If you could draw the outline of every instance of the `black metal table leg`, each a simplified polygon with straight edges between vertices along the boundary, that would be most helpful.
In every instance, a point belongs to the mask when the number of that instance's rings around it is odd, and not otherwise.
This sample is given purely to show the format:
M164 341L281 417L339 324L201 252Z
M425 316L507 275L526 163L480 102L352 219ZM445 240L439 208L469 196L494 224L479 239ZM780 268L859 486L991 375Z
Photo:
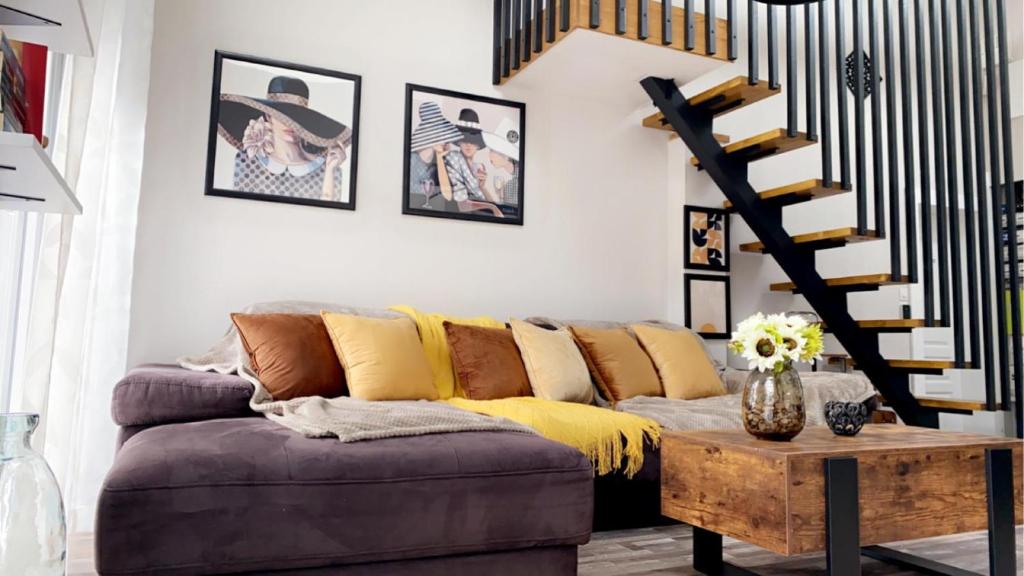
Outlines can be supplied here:
M694 569L705 574L712 575L721 574L723 565L722 535L694 526L693 531L693 565Z
M833 576L860 576L860 557L858 467L856 458L850 457L829 458L825 461L826 553L828 573Z
M1014 519L1013 463L1011 449L986 449L986 468L989 536L989 563L991 576L1010 576L1016 574L1016 549Z

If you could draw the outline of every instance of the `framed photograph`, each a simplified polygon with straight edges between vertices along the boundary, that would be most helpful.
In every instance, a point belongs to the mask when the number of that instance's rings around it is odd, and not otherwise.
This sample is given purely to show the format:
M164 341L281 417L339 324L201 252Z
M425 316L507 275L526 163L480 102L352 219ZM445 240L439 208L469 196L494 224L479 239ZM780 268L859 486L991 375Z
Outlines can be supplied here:
M206 174L206 195L316 206L355 210L361 77L347 73L218 51L215 56Z
M686 227L685 242L685 268L725 272L729 271L730 257L729 213L725 210L694 206L684 206L684 223Z
M406 91L406 115L404 147L403 214L522 225L524 212L525 136L525 104L416 85L408 84Z
M685 325L707 339L730 339L732 326L731 315L730 281L728 276L720 276L697 274L684 274L685 304Z

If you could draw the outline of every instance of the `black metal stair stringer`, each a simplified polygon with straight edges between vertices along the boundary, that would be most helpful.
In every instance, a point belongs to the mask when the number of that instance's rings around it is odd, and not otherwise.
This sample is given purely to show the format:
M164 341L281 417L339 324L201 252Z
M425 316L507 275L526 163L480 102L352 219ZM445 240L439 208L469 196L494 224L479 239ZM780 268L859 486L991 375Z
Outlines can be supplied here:
M698 159L704 169L733 205L733 210L741 216L764 246L766 252L772 256L863 372L905 423L912 425L938 427L937 411L922 406L910 392L908 374L891 368L879 352L877 334L861 330L847 310L845 294L829 288L816 270L813 253L799 248L785 231L782 222L782 208L762 201L748 181L748 160L730 157L713 136L712 127L713 116L705 111L689 105L672 80L650 77L641 80L641 85L669 124Z

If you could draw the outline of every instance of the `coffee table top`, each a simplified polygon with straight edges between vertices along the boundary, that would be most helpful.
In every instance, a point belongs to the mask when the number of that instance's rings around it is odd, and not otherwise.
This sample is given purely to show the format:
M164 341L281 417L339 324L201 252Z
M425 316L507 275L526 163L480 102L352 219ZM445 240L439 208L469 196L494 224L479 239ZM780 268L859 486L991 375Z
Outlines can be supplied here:
M876 452L903 452L908 451L977 448L1007 448L1018 447L1022 444L1019 439L890 424L867 424L858 435L850 437L838 436L825 426L809 427L791 441L785 442L761 440L740 429L673 432L666 431L663 435L689 443L753 453L784 459L795 457L823 457L847 454L853 455Z

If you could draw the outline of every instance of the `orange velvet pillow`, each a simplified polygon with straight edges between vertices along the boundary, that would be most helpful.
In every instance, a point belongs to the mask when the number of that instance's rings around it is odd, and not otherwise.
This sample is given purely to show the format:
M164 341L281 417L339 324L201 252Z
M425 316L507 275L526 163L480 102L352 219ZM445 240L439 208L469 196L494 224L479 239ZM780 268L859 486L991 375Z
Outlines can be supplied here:
M444 325L457 381L466 398L477 400L486 400L520 396L532 396L532 389L521 357L511 330L454 324L446 321Z
M344 373L322 319L319 315L279 314L232 314L231 318L238 330L254 371L266 390L277 400L287 400L292 398L309 396L336 397L345 394Z

